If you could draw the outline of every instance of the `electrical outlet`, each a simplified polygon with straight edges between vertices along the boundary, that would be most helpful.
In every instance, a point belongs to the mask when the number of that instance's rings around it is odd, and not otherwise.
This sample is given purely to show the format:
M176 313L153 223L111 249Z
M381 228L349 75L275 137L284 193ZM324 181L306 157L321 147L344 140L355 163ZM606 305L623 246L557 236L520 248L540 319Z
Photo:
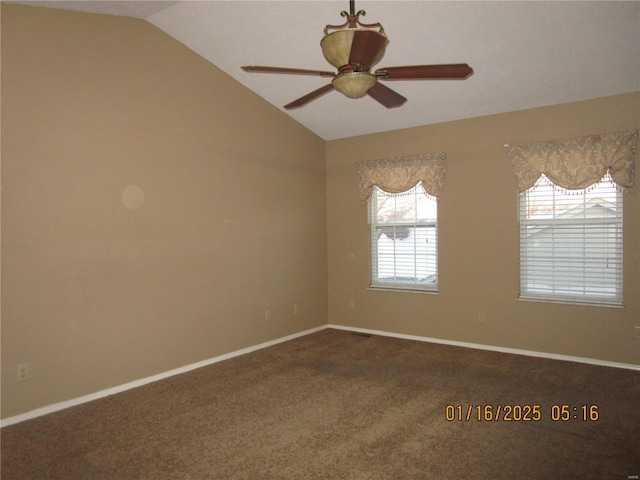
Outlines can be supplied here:
M348 308L351 310L354 310L355 308L355 304L354 300L349 300L348 304Z
M636 340L640 340L640 326L635 326L634 329L634 336Z
M478 321L481 322L485 322L486 317L485 312L479 312L478 315Z
M24 381L28 379L28 364L19 364L18 367L17 380L20 382Z
M271 312L270 310L266 310L265 313L265 322L269 322L271 319Z
M299 306L298 304L294 304L293 307L293 314L295 315L299 314Z

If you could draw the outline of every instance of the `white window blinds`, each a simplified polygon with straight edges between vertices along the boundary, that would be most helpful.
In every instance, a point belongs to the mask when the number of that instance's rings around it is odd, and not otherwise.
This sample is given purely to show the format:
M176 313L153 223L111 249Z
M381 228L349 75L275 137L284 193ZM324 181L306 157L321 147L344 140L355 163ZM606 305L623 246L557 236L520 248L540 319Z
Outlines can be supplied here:
M437 239L437 203L435 199L424 194L423 187L419 184L405 192L397 194L387 193L375 186L369 203L372 255L372 287L411 290L437 291L438 264L437 257L438 248Z
M550 183L543 175L533 187L519 197L520 247L520 298L541 299L569 302L621 305L622 301L623 240L622 219L623 195L608 176L591 188L574 191L565 191Z

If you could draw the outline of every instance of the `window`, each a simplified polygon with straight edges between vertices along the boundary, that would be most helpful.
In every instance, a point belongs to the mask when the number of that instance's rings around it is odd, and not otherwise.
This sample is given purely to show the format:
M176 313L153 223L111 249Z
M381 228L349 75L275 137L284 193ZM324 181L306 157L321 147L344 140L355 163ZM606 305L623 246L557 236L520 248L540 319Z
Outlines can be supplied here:
M446 156L443 152L402 155L383 159L361 161L357 163L361 203L369 206L369 220L371 240L371 287L385 289L437 291L437 199L444 183Z
M568 191L552 185L543 174L532 188L521 194L519 201L520 243L520 298L571 302L622 305L622 219L623 195L607 175L603 180L587 189Z
M395 289L437 291L437 204L436 199L425 194L422 186L420 182L415 187L405 192L396 194L387 193L375 186L369 201L369 210L371 231L372 261L372 287Z

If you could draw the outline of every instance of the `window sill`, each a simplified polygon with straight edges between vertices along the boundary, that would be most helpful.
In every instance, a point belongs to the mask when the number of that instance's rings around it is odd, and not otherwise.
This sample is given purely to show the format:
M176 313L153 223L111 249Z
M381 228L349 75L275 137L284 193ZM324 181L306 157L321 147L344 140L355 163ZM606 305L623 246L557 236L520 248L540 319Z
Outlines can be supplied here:
M556 299L536 297L526 296L520 296L517 301L544 303L581 306L597 307L620 308L624 308L624 304L613 303L609 303L593 301L583 301L567 299Z
M405 288L398 286L392 286L388 287L384 286L378 286L372 285L367 288L367 290L376 291L394 292L403 293L411 293L438 295L438 290L430 290L409 288Z

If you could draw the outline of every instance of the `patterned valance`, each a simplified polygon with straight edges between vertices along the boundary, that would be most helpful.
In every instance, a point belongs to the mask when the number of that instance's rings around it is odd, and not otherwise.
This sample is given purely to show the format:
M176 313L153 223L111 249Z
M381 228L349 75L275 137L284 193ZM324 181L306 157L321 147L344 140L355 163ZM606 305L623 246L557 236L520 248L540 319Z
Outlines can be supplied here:
M522 193L532 187L543 173L554 184L569 190L584 189L598 182L608 174L615 183L623 190L633 189L635 178L635 162L638 134L638 130L632 130L559 140L554 140L507 147L511 168L516 179L518 192Z
M396 156L395 157L363 161L357 163L360 189L360 196L362 203L366 204L372 193L374 185L387 193L399 193L404 192L414 187L421 181L423 188L428 195L438 198L444 182L446 157L445 152L438 152Z

